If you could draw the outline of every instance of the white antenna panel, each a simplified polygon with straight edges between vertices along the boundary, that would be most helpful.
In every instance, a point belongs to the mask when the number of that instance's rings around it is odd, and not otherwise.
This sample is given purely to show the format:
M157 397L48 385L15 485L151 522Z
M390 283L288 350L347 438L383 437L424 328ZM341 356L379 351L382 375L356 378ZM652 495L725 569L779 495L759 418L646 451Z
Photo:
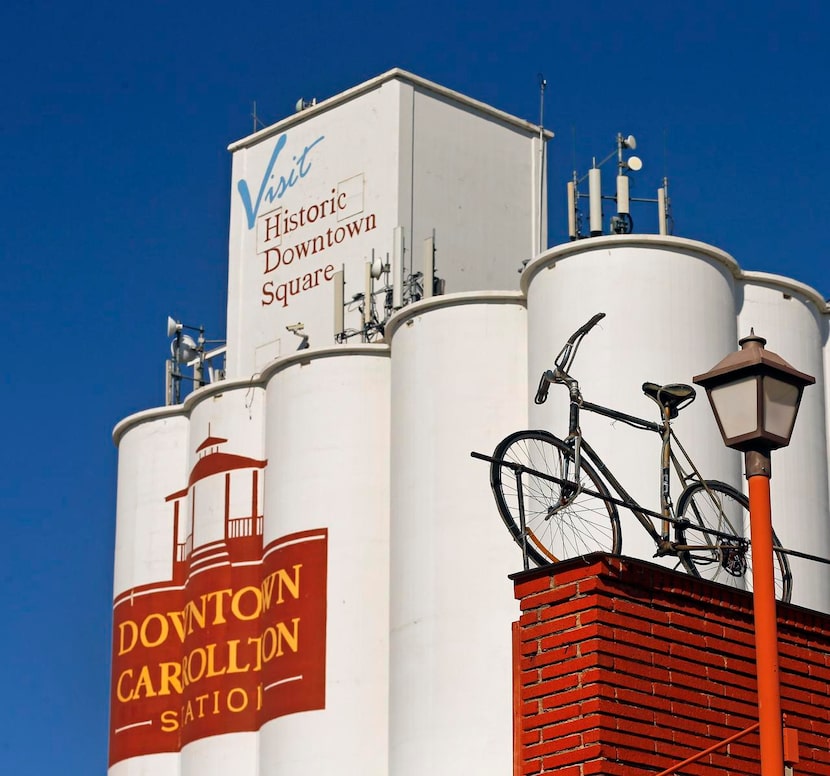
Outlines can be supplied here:
M392 304L393 309L399 309L403 307L404 262L404 230L402 226L397 226L393 232L392 271L393 299Z
M174 375L174 362L170 359L166 359L165 364L165 405L170 406L174 403L175 397L175 386L176 378Z
M658 208L659 230L659 235L668 235L667 226L666 195L665 186L658 189Z
M345 328L344 317L344 270L342 269L333 274L334 294L334 335L336 340L343 333Z
M594 167L589 170L589 196L590 218L590 232L591 236L597 236L602 235L603 230L602 221L601 183L601 172L598 167Z
M373 262L366 262L364 276L364 293L363 316L362 324L365 332L371 320L371 313L373 290L373 276L372 272L373 266Z
M434 282L434 247L435 241L433 236L424 240L423 247L423 298L429 298L433 296Z
M624 175L619 175L617 178L617 212L620 214L630 214L629 182L629 178Z
M576 210L576 189L573 181L569 181L567 185L568 220L568 232L570 240L575 240L577 237L576 224L577 215Z

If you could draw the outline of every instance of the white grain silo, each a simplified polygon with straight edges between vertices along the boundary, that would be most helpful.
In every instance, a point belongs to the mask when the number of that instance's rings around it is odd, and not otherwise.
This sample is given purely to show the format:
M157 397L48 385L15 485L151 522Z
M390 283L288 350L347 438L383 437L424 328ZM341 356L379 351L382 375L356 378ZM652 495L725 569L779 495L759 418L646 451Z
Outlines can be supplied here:
M159 579L172 584L174 560L172 548L174 516L162 495L178 489L187 476L187 454L188 420L181 407L146 411L124 419L114 430L113 437L119 448L114 575L114 612L110 754L110 773L114 776L127 776L145 772L160 776L180 776L180 757L177 742L164 737L159 741L158 720L146 708L146 692L138 688L142 659L133 659L140 651L140 628L145 619L144 601ZM143 744L150 728L157 744L153 754L144 754Z
M527 292L529 379L534 387L570 335L599 311L607 315L585 339L572 368L586 400L657 422L660 418L659 407L640 390L643 382L691 384L693 376L708 369L735 346L734 286L738 265L727 253L703 243L675 237L639 235L597 237L554 247L528 265L522 277L522 288ZM583 411L580 421L586 438L640 505L660 511L660 438L656 435ZM673 426L694 460L702 467L704 477L715 478L740 486L739 459L723 446L705 399L683 410ZM553 385L545 405L531 407L530 424L564 438L568 430L568 392L563 386ZM620 509L623 554L652 559L656 545L627 510ZM675 501L680 495L679 483L673 483ZM676 566L676 557L663 560Z
M321 639L325 655L325 697L323 706L302 714L284 715L265 723L260 732L260 774L304 773L333 774L348 772L377 775L387 773L389 580L389 350L386 345L367 344L300 352L276 360L263 374L267 395L267 453L265 551L281 539L297 543L322 532L327 536L326 617L322 632L305 631L300 622L300 639ZM278 685L265 693L294 692L294 686Z
M815 377L817 383L804 391L791 443L772 455L773 472L771 485L773 525L783 547L826 558L830 557L830 508L828 504L827 430L823 349L826 338L825 301L815 290L790 279L765 273L745 272L740 285L741 292L738 319L739 337L748 336L751 330L766 339L768 349L779 354L799 370ZM830 575L825 564L793 557L790 561L793 577L793 602L820 611L830 611Z
M259 633L258 619L248 616L250 594L239 597L240 590L259 586L262 575L256 571L262 548L263 481L267 462L264 457L264 390L245 381L225 382L191 394L184 404L190 415L188 479L186 483L187 529L183 538L188 555L185 595L189 602L208 600L206 628L187 628L182 653L184 675L190 678L183 688L182 709L192 708L194 719L189 724L186 710L181 715L181 776L218 776L231 768L256 769L258 757L259 705L255 670L233 672L244 667L255 668L254 650L245 642ZM222 736L210 736L210 716L216 726L222 719L229 732ZM242 583L237 572L241 568L249 570L249 578Z
M391 320L387 332L392 350L391 553L390 772L400 776L430 773L503 773L511 769L511 623L515 616L515 605L505 581L508 574L521 569L521 554L495 512L487 484L488 465L469 457L472 450L491 452L494 441L527 423L527 405L524 302L519 294L453 294L413 304Z

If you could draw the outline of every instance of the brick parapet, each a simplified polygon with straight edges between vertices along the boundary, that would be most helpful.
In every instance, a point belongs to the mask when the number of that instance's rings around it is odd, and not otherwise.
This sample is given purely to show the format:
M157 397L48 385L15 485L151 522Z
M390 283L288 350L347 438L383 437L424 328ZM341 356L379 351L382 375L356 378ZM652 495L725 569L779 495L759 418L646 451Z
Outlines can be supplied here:
M521 612L516 629L516 691L517 773L530 775L547 773L563 776L638 776L657 773L757 721L757 695L751 594L716 585L642 561L600 554L514 575L514 585ZM830 776L830 617L793 606L779 605L779 640L782 705L789 726L798 730L800 762L794 773ZM719 773L738 776L758 774L758 736L755 732L682 771L685 776Z

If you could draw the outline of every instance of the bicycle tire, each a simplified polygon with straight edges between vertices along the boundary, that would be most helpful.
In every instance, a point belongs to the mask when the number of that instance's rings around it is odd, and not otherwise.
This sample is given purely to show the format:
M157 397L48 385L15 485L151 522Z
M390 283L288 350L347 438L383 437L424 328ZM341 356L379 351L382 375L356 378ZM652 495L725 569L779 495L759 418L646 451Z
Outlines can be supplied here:
M704 549L681 551L678 556L690 574L739 589L752 590L752 550L749 541L745 553L718 537L695 528L713 529L739 538L744 536L744 526L748 524L748 497L728 484L714 480L690 484L683 492L678 502L677 513L679 519L686 518L691 525L679 529L678 542L689 545L701 545ZM792 590L792 578L789 562L776 535L773 533L774 570L776 598L784 603L790 601Z
M599 551L619 554L622 544L618 511L612 502L581 492L572 503L561 503L562 485L525 472L521 477L525 519L528 557L540 566ZM516 475L513 469L498 461L508 461L545 474L564 479L564 464L573 465L573 449L561 440L544 430L525 430L511 434L500 442L494 451L490 474L491 484L500 515L517 544L523 546ZM610 498L609 491L583 453L581 464L581 485Z

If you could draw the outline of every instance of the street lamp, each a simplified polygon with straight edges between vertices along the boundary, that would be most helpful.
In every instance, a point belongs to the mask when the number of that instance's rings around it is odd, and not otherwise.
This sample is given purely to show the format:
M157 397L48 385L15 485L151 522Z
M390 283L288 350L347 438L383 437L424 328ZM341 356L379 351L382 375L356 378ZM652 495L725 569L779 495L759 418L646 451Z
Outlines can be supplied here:
M784 760L778 660L776 607L773 567L773 548L769 481L771 476L770 451L789 445L803 390L815 382L814 378L795 369L777 354L765 350L766 340L752 333L738 342L742 350L730 354L708 372L694 378L694 382L705 389L726 446L744 452L749 491L750 528L753 551L753 603L754 609L762 776L781 776L784 771Z

